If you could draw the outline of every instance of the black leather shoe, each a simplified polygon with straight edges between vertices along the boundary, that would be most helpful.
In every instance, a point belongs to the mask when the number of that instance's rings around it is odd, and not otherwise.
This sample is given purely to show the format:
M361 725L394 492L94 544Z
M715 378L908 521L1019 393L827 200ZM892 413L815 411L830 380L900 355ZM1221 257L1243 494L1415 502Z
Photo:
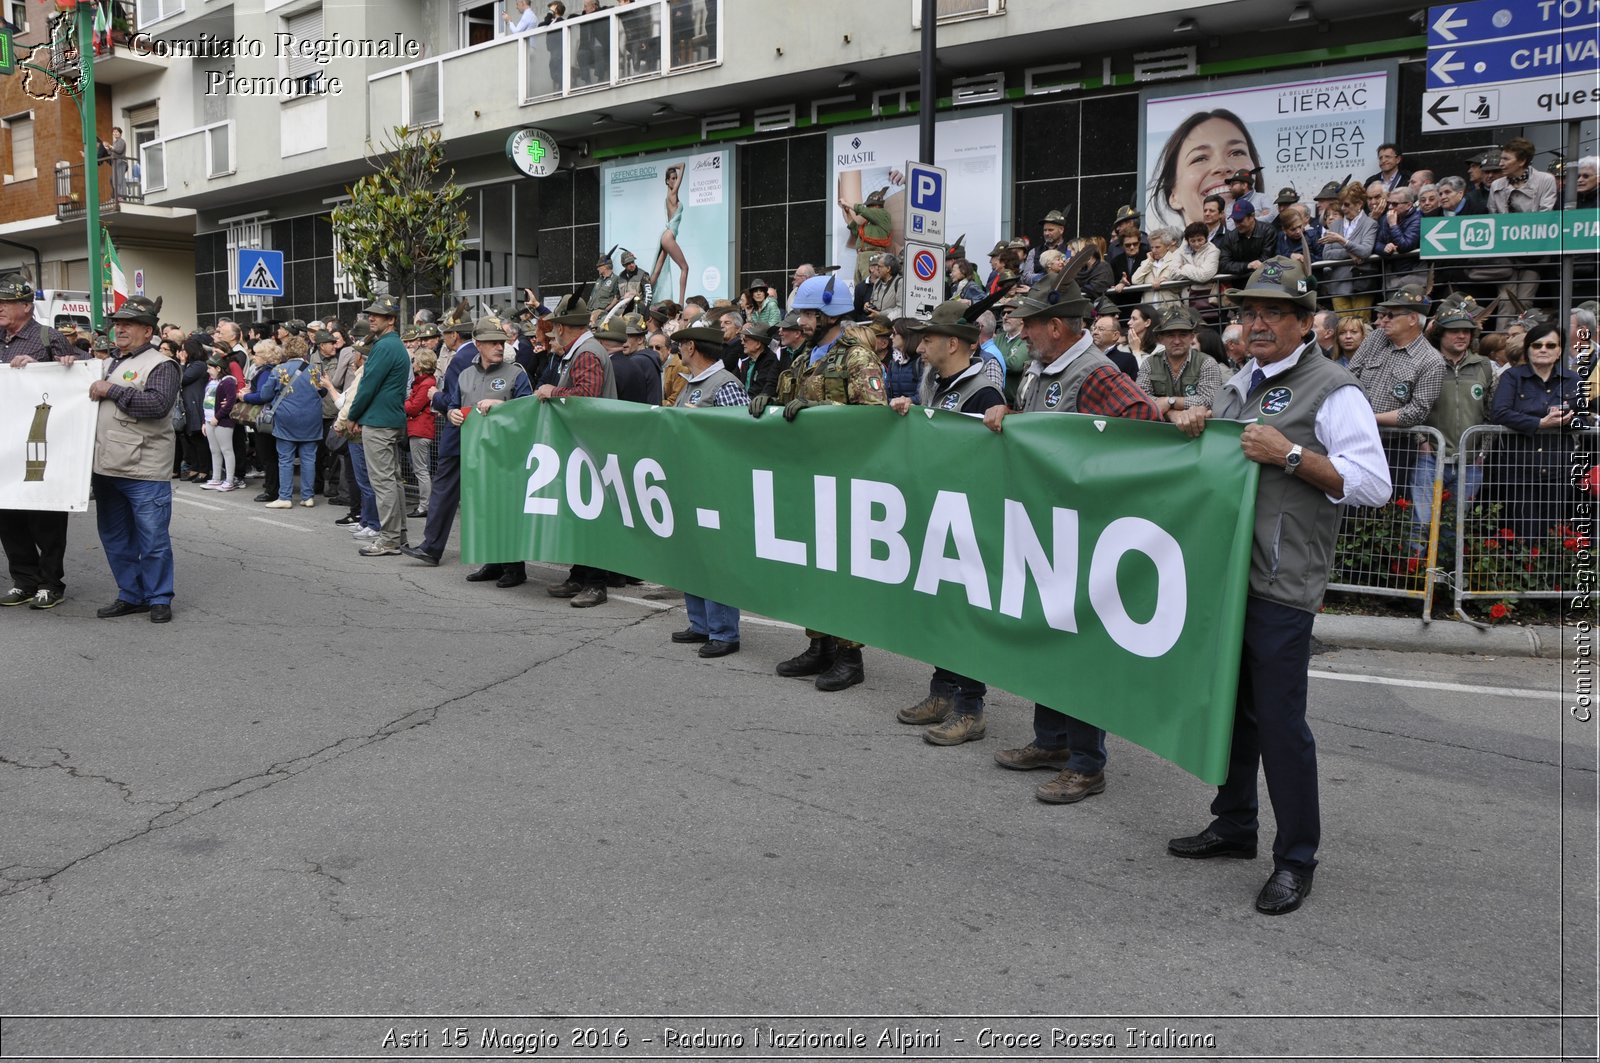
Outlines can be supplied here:
M671 633L671 642L682 644L704 643L709 641L709 636L704 633L696 632L692 627Z
M360 523L360 514L352 513L338 519L334 523L336 526L345 527L353 526Z
M253 498L255 502L268 502L273 501L276 497L276 495L265 491L263 491Z
M169 623L172 619L172 611L170 605L166 604L156 604L149 607L150 619L150 623L159 624Z
M1200 859L1223 857L1253 859L1258 855L1255 843L1227 841L1208 828L1196 835L1172 839L1168 844L1168 853L1181 858Z
M431 566L439 566L440 558L430 554L418 547L403 544L400 548L402 554Z
M406 514L407 517L412 519L421 518L426 518L428 513L424 510L418 509L413 509Z
M526 574L522 572L506 571L496 581L496 587L503 589L513 588L526 582Z
M1268 915L1286 914L1299 908L1312 889L1312 878L1283 868L1274 871L1260 892L1255 902L1257 912Z
M498 565L485 565L467 575L465 579L470 582L478 582L497 581L503 573L503 568Z
M730 642L717 640L710 640L700 647L698 655L703 658L717 658L739 652L741 644L737 641Z
M103 619L117 618L133 614L151 612L151 607L147 605L130 603L119 598L111 604L98 610L96 616Z
M569 579L559 584L547 587L547 594L552 597L568 599L575 597L583 588L582 584Z

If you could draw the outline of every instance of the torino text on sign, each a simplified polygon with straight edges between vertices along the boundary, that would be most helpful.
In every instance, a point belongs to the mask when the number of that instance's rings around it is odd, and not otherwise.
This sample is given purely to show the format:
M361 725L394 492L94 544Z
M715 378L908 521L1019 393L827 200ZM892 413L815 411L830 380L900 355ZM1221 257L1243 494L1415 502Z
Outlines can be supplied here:
M1600 255L1600 209L1428 218L1423 219L1422 254L1423 259L1566 254Z
M1425 133L1452 129L1592 118L1600 104L1600 0L1477 0L1467 3L1429 9L1429 42L1422 126Z

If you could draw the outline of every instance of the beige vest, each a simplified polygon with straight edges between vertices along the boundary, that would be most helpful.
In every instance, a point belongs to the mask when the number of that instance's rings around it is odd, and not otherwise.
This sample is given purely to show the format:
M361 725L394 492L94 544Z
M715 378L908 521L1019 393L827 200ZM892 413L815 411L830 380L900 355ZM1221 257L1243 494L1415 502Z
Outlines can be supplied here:
M170 477L174 459L175 439L169 415L142 420L131 417L108 398L98 403L96 434L96 446L93 471L98 474L140 480L167 481ZM150 371L171 358L159 349L150 348L117 364L108 378L111 383L141 390L147 389Z

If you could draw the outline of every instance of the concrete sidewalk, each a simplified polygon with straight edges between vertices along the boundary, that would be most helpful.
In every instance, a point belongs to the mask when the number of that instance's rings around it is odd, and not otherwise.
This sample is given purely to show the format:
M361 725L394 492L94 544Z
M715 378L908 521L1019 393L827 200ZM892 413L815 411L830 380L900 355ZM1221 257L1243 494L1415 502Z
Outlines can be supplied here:
M1444 654L1476 654L1539 658L1555 658L1561 656L1564 630L1570 638L1575 629L1552 626L1530 626L1508 625L1483 628L1456 620L1435 619L1431 622L1413 619L1327 614L1319 614L1314 625L1314 636L1329 646L1344 649L1365 649Z

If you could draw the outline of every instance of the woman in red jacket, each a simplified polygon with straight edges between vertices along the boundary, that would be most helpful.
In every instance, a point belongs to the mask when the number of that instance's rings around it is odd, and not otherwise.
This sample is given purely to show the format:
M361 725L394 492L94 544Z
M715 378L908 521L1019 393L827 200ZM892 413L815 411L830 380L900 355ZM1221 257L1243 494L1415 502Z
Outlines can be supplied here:
M413 370L411 391L404 405L407 421L407 433L411 462L419 492L419 500L416 508L407 515L413 518L426 518L428 501L431 490L431 460L436 431L435 415L430 406L429 391L438 385L436 380L437 356L427 348L419 348L412 356Z

